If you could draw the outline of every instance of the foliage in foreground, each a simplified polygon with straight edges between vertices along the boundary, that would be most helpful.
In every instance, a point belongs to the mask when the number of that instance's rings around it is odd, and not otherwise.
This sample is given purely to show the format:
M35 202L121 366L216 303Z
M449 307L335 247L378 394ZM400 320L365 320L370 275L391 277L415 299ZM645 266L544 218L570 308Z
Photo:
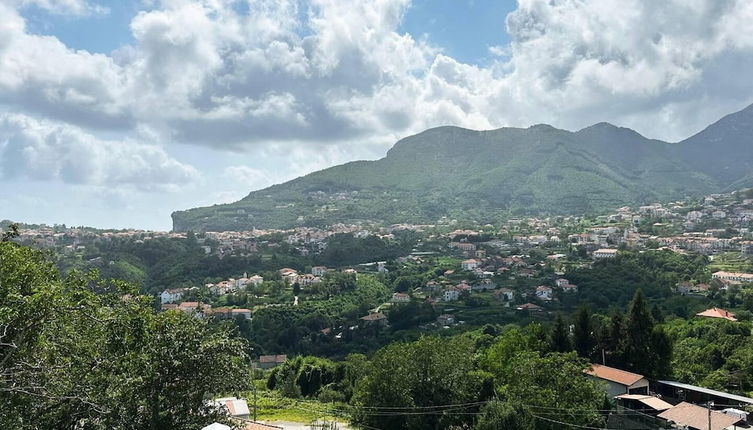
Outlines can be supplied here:
M32 429L43 428L111 429L174 429L197 428L215 421L223 421L224 414L207 401L212 394L232 392L248 388L248 348L246 342L234 337L228 329L176 311L154 314L149 298L137 295L134 289L122 283L101 281L95 274L72 274L63 279L42 253L4 241L0 246L0 428Z

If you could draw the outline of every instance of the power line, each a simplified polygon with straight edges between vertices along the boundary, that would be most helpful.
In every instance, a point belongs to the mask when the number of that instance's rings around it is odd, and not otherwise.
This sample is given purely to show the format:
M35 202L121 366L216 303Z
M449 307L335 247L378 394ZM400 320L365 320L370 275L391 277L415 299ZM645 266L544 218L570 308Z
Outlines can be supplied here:
M576 424L570 423L565 422L543 417L536 415L532 415L535 419L539 419L545 421L561 425L564 425L575 428L587 429L596 430L647 430L644 428L634 428L612 429L604 427L594 427Z

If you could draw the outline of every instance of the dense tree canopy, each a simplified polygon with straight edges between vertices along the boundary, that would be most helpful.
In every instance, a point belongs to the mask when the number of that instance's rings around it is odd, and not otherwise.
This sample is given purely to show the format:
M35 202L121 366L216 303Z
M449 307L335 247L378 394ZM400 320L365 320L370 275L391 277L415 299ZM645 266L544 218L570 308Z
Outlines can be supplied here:
M247 388L248 345L225 328L184 313L170 312L155 314L151 308L151 299L138 295L132 287L122 283L102 280L94 274L73 273L62 279L52 264L38 251L5 242L0 244L0 392L0 427L25 429L48 428L115 429L186 429L223 419L224 414L207 401L213 396Z

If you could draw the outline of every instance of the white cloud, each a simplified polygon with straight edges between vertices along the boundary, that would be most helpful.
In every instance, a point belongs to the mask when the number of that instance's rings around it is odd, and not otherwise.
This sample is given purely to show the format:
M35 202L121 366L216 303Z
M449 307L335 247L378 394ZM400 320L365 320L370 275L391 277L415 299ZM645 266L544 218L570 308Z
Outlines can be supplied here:
M410 0L279 0L161 0L137 15L130 24L135 42L109 56L72 50L53 37L30 34L15 7L0 7L0 103L33 117L44 117L92 130L126 136L143 133L165 141L245 150L254 145L287 145L299 151L318 151L333 164L341 151L359 159L403 136L433 126L451 124L480 129L545 122L574 129L605 120L632 127L649 136L670 139L684 137L722 115L751 102L753 58L753 3L745 0L707 0L654 2L643 0L520 0L517 9L506 18L512 44L488 48L498 61L487 67L463 64L423 41L399 32L399 26ZM87 5L81 0L36 0L39 5ZM274 173L275 179L291 175L297 168ZM306 149L314 142L319 150Z
M273 182L269 174L263 170L247 166L231 166L224 169L223 176L229 181L242 184L245 190L263 188L273 184Z
M6 179L23 179L37 181L51 181L83 185L129 187L141 190L178 190L194 184L201 177L195 169L172 158L160 147L132 141L117 141L100 139L76 127L65 124L39 120L18 114L2 114L0 121L0 176Z

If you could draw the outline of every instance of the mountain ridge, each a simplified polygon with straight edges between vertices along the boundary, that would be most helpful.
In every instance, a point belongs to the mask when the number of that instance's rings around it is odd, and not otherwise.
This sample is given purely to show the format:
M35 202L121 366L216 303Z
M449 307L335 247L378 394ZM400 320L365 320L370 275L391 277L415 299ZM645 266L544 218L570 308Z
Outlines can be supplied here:
M355 161L321 170L265 189L252 192L238 202L176 212L172 214L174 230L242 230L267 227L284 228L300 225L320 226L340 222L367 221L392 223L403 222L434 222L443 216L489 223L507 216L553 214L594 213L625 205L697 196L753 183L753 104L740 111L727 115L687 139L674 143L648 138L631 129L602 122L574 131L563 130L544 124L521 128L509 127L480 131L454 126L439 126L398 140L382 159L370 161Z

